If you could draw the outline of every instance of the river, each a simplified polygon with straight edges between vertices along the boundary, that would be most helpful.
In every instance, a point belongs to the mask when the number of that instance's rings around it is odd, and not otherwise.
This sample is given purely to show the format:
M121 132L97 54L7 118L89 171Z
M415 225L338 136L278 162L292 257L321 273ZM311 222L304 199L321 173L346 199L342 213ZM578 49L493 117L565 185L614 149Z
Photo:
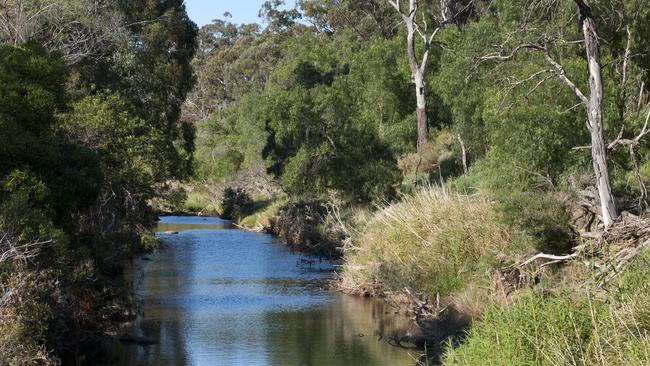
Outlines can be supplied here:
M128 331L131 335L156 340L152 345L124 345L114 352L115 366L253 365L314 366L415 365L419 353L388 345L387 338L401 334L409 325L409 320L395 314L392 308L378 301L339 294L327 289L327 283L335 276L330 263L288 252L273 236L235 229L226 221L216 218L184 217L162 217L157 232L164 244L164 249L137 259L134 283L136 294L141 303L141 314ZM164 234L175 230L179 234Z

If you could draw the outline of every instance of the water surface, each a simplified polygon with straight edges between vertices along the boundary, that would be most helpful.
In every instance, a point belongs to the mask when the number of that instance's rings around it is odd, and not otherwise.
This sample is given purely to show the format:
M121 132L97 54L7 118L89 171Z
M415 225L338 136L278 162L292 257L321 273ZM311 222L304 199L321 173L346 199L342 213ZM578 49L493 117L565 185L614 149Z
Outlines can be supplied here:
M234 230L229 222L215 218L183 217L163 217L158 228L166 249L140 259L140 269L135 271L136 293L142 303L142 315L128 332L133 335L155 339L157 344L147 346L123 345L115 354L118 366L155 365L285 365L344 366L385 365L395 366L414 365L417 353L388 345L387 338L401 334L409 325L408 320L397 316L391 308L376 301L343 295L327 290L327 283L334 275L330 264L289 252L270 235ZM164 231L180 233L165 235Z

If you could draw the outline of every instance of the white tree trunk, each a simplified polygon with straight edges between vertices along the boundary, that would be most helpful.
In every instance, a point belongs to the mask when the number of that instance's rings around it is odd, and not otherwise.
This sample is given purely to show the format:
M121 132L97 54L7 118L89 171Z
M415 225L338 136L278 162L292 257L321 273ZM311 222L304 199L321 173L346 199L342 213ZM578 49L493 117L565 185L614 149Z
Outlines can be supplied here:
M599 194L603 222L606 227L610 226L617 218L618 214L611 189L607 158L607 151L604 140L603 133L602 103L603 97L603 86L601 76L601 70L598 39L594 19L589 5L586 0L575 0L580 12L580 18L584 39L589 69L589 79L590 97L587 107L590 135L591 133L592 159L596 179L596 184Z
M466 147L464 142L460 134L458 134L457 137L458 140L461 148L461 159L463 170L464 176L468 175L467 154Z
M428 132L426 108L426 97L424 77L418 70L415 74L414 81L416 92L416 99L417 129L418 133L417 144L417 148L418 154L422 154L425 146L426 146L428 138Z
M424 75L426 65L419 65L415 49L415 38L416 34L415 15L416 15L414 5L411 5L411 14L403 19L406 25L407 31L407 53L409 65L415 88L416 96L417 135L417 152L421 156L426 145L428 137L426 106L426 89Z

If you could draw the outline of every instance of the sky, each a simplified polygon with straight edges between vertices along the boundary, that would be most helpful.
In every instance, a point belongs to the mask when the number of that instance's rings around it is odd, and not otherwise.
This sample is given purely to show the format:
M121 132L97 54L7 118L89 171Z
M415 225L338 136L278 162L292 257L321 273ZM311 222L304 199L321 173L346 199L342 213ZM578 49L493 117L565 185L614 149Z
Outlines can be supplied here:
M185 0L187 11L189 16L199 27L211 23L212 20L222 18L225 12L230 12L232 15L232 23L251 23L255 22L259 23L258 12L265 0ZM285 0L286 7L290 8L295 6L295 0Z

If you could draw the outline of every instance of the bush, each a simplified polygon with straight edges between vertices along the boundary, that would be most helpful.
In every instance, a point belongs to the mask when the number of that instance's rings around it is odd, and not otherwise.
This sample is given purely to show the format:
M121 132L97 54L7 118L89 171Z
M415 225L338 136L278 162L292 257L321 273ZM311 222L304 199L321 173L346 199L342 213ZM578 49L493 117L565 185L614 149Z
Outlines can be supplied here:
M540 251L553 254L567 254L574 245L574 234L569 224L570 218L560 194L553 192L526 192L512 191L510 192L500 192L495 195L499 203L498 208L507 224L514 225L529 234L536 248Z
M403 155L398 159L398 166L404 176L411 177L416 171L420 174L423 174L437 181L441 176L445 179L452 178L462 174L462 168L459 155L456 150L458 143L453 136L448 130L441 130L436 133L435 138L425 146L421 157L416 153L411 153Z
M273 231L280 239L284 243L291 248L303 252L321 257L338 258L341 254L337 247L341 242L330 240L324 229L324 225L327 217L327 208L323 202L315 201L300 201L289 203L279 208L276 218L273 219L272 227Z
M533 240L535 248L539 251L555 254L565 254L570 251L573 245L575 236L570 224L570 216L567 210L569 194L563 191L552 188L550 182L540 175L499 164L491 159L484 159L473 166L468 177L461 177L452 182L453 187L462 192L474 192L481 191L485 192L498 203L495 207L499 212L505 224L513 226L526 233Z
M253 201L246 191L240 188L233 188L229 187L223 190L221 207L222 207L221 217L225 219L238 220L246 215L253 208Z
M510 253L518 249L525 243L519 235L513 234L487 198L480 195L468 196L452 193L443 188L432 187L420 191L398 203L384 207L362 225L352 240L359 249L350 253L342 273L342 286L351 288L367 283L379 283L391 290L401 290L406 286L429 293L439 293L444 295L463 288L486 269L498 253Z
M51 356L44 351L43 341L52 313L48 300L52 293L51 284L56 279L50 274L33 272L21 267L12 274L0 273L0 287L4 295L0 304L0 365L30 366L35 365L52 365L57 364Z

